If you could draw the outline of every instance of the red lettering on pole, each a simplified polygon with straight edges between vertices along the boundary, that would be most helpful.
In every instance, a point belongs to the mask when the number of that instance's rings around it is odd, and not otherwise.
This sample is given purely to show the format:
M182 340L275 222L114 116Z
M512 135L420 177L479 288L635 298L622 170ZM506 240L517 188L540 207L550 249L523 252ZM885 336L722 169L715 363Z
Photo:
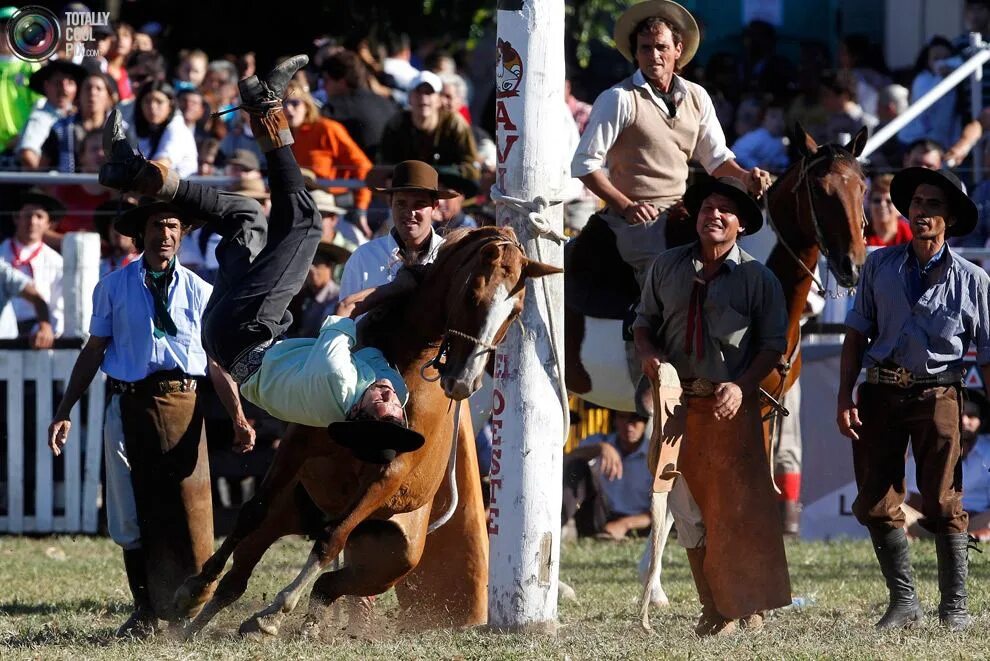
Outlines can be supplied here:
M492 452L490 474L492 476L500 474L500 460L502 453L501 449L497 449L493 448Z
M507 170L507 169L503 167L499 167L497 170L497 182L500 188L504 188L504 176Z
M500 415L503 411L505 406L505 402L504 397L499 389L494 389L493 394L493 409L492 413L496 416Z
M489 509L488 531L489 535L498 535L499 527L495 520L498 516L499 512L498 508L493 507Z
M505 137L505 148L503 152L497 145L497 163L501 165L505 163L512 149L513 145L519 140L519 134L507 134Z
M501 124L503 129L507 131L518 131L517 127L512 122L504 101L501 100L497 102L496 115L496 123L497 125Z

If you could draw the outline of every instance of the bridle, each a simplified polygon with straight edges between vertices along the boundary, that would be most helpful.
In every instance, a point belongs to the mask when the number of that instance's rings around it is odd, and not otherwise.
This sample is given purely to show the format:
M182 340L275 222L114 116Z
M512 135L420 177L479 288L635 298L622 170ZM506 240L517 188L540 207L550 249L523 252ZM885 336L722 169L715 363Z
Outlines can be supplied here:
M841 148L834 145L823 145L814 157L802 156L797 180L791 190L791 194L798 195L802 189L806 194L808 208L815 233L816 242L821 254L829 264L831 260L829 248L825 240L824 231L815 204L815 195L811 183L810 171L821 163L837 160L845 153ZM774 221L770 210L769 197L773 190L784 178L776 180L764 196L766 216L768 223L777 236L778 241L798 265L811 279L818 289L818 295L823 296L828 295L828 290L819 278L799 257L783 236ZM865 229L866 217L862 216L862 225Z

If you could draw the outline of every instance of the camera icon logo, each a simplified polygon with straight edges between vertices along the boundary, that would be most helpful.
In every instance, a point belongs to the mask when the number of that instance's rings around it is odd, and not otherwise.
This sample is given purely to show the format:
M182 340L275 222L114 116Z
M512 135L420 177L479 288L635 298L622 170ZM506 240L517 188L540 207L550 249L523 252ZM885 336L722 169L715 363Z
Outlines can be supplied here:
M39 6L26 6L16 11L9 19L6 26L6 37L14 54L20 59L31 62L42 62L48 60L58 48L61 36L61 26L55 14L47 8Z

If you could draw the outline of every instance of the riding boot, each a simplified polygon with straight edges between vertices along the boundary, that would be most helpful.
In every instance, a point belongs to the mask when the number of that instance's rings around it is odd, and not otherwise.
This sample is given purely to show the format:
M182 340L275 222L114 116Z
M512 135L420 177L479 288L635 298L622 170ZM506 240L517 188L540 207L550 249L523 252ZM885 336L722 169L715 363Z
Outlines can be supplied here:
M149 589L147 583L147 572L146 555L143 548L124 550L124 563L129 586L134 600L134 610L127 620L116 631L116 637L125 637L146 638L155 634L158 620L152 607Z
M179 182L178 173L159 162L147 160L135 149L131 146L123 129L120 111L114 107L103 126L103 141L107 162L101 166L99 173L99 183L106 187L125 192L130 191L168 201L174 198Z
M939 533L935 538L938 568L938 581L941 597L939 608L939 616L941 624L951 631L961 631L969 627L972 621L967 609L967 598L966 581L968 573L968 533Z
M726 618L719 613L715 605L714 598L704 573L704 563L706 548L704 546L693 549L687 549L687 553L691 570L702 607L702 613L695 628L696 636L719 636L728 635L736 630L736 622Z
M308 63L309 59L307 55L297 55L289 58L277 66L262 79L255 75L241 80L238 85L242 102L240 107L248 113L253 134L262 150L266 153L283 146L291 145L294 141L282 108L286 86L296 72Z
M907 538L902 528L889 530L870 530L873 546L889 591L889 605L883 616L875 625L878 629L911 628L922 620L923 614L913 581Z

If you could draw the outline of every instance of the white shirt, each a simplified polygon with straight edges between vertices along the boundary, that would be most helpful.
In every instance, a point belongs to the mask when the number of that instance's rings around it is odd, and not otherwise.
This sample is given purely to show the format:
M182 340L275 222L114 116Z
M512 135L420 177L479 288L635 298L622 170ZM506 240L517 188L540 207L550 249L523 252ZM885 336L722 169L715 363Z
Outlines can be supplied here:
M386 58L383 62L383 69L386 74L390 75L401 88L408 91L410 85L419 73L419 70L412 66L407 60L399 58Z
M0 243L0 258L13 266L17 260L24 262L14 267L33 281L38 292L49 306L53 331L57 337L63 332L64 322L63 281L63 259L60 254L45 244L37 243L27 246L19 246L19 254L15 258L13 244L14 239L8 239ZM0 314L0 338L17 338L17 322L32 320L36 318L34 306L23 298L15 298Z
M181 114L176 114L165 128L155 152L149 156L149 160L159 160L165 158L170 160L172 169L176 170L182 179L198 172L198 152L193 134L186 125ZM150 138L138 138L138 146L143 154L149 154L151 147Z
M346 262L340 285L340 295L341 299L367 288L380 286L392 281L403 264L399 251L399 246L390 232L384 236L370 241L360 246ZM420 263L430 263L435 260L437 251L445 240L433 231L427 255Z
M571 163L571 174L575 177L580 177L605 168L607 152L614 146L620 133L631 125L634 119L635 101L632 93L623 89L622 82L601 93L594 103L585 129ZM727 146L723 130L719 123L709 94L700 86L675 75L672 82L672 91L682 99L689 89L695 89L702 103L698 139L692 158L700 163L709 174L725 162L734 158L734 154ZM633 84L646 90L650 99L665 112L670 113L666 103L646 80L641 71L637 70L632 79Z

